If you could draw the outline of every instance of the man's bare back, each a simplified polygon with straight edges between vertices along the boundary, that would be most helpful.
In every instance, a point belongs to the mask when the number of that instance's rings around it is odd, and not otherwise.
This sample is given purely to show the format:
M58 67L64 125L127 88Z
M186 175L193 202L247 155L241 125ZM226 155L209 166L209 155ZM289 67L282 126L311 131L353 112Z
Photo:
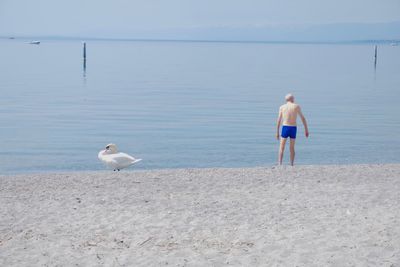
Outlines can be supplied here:
M297 116L301 111L300 106L297 104L291 102L287 102L287 103L281 106L279 110L279 111L282 115L282 125L291 126L296 126L297 124Z

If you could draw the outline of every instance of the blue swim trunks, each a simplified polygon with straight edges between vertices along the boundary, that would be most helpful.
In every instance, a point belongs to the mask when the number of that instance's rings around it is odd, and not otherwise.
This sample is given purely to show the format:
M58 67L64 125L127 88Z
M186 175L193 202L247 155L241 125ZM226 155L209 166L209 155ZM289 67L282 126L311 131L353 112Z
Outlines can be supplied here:
M296 126L283 126L282 129L281 137L284 138L286 138L291 137L289 138L294 139L296 138L297 128Z

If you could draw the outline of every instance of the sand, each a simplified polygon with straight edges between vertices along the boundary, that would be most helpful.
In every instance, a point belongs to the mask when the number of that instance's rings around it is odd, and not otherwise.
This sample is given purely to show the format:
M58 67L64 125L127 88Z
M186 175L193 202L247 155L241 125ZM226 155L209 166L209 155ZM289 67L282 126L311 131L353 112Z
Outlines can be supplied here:
M382 165L310 166L234 169L184 169L180 170L101 172L20 175L14 176L0 176L0 266L231 266L400 266L400 164Z

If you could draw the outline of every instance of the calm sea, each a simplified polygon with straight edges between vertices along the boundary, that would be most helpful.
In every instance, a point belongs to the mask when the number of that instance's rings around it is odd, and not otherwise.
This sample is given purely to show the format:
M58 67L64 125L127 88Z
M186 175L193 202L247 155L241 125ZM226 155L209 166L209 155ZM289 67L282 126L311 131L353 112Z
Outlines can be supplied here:
M95 170L103 169L96 155L107 143L116 143L122 151L144 159L134 168L141 169L195 167L223 167L268 166L275 164L278 144L274 137L277 111L286 93L293 92L309 122L310 138L305 139L301 125L297 142L297 164L332 164L400 162L400 46L383 45L378 47L378 63L374 69L373 45L345 45L236 43L87 41L87 68L83 68L81 41L44 41L39 45L29 45L23 40L4 40L0 41L0 174L25 172Z

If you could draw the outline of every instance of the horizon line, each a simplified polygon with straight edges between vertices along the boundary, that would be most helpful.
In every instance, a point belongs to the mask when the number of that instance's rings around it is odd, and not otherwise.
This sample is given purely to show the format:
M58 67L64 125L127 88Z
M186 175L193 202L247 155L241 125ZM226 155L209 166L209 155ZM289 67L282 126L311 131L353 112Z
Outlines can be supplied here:
M331 40L243 40L229 39L225 40L211 39L200 39L160 38L146 38L104 37L100 37L66 36L47 35L39 36L41 35L33 36L22 36L4 35L0 35L0 39L7 39L11 40L20 39L27 40L40 38L46 40L57 40L94 41L110 41L143 42L181 42L214 43L257 43L296 44L349 44L360 43L358 44L367 43L387 43L400 42L400 38L398 39L353 39Z

